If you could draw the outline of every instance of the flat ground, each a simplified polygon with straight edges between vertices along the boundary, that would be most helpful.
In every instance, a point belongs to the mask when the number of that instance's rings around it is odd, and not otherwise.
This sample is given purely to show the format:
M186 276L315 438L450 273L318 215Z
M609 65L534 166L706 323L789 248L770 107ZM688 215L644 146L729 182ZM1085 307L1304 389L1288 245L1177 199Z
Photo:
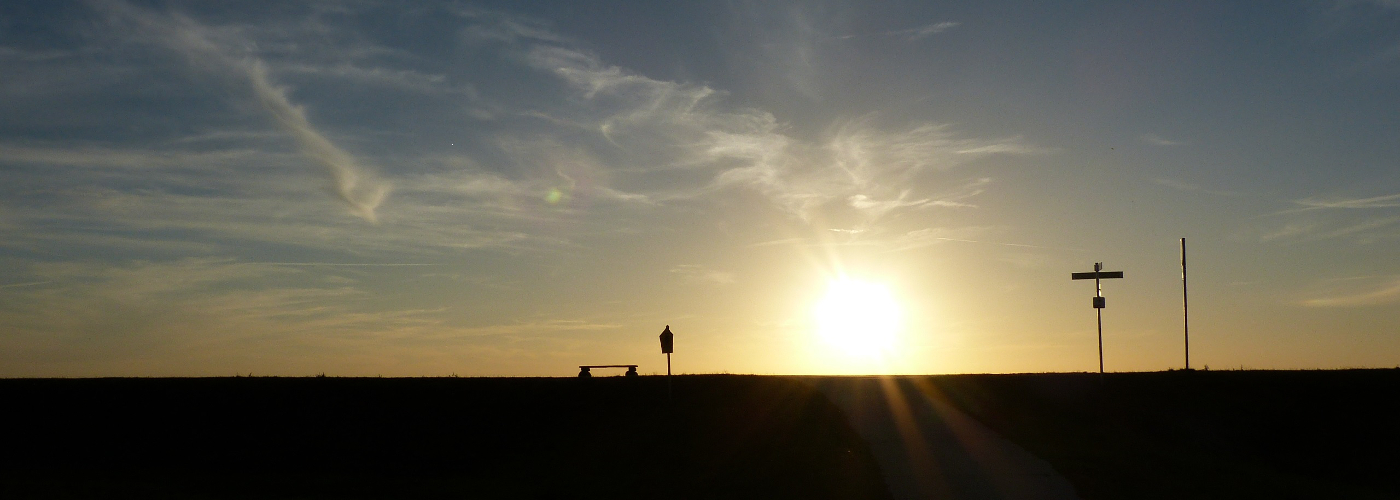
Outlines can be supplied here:
M1190 371L1108 374L1102 381L1097 374L969 375L924 378L930 395L954 405L1003 436L1047 462L1074 484L1077 494L1085 499L1176 499L1303 498L1397 499L1400 495L1400 369L1371 370L1303 371Z
M893 498L902 500L932 498L971 500L1078 500L1074 487L1050 465L953 406L928 377L822 377L807 379L842 409L848 420L869 445L879 464Z
M668 402L665 377L570 379L479 379L275 378L0 380L0 427L6 434L0 460L0 498L496 498L891 498L1010 498L1078 496L1085 499L1216 498L1400 498L1400 424L1400 370L1252 371L1091 374L970 375L884 378L705 376L675 377L674 402Z
M570 379L482 379L272 378L0 380L0 399L5 405L0 427L7 434L0 457L0 498L760 498L889 498L873 457L836 407L807 383L773 377L689 376L674 380L675 403L668 403L665 377Z

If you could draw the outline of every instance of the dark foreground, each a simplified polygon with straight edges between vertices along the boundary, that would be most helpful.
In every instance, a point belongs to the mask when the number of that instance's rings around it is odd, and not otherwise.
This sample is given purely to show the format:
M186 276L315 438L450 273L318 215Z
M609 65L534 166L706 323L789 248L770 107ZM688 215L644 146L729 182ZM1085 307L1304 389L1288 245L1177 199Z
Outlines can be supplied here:
M947 440L922 435L927 446L975 446L962 431L969 423L935 420L970 417L1051 465L1083 499L1276 498L1400 498L1400 370L1249 371L1110 374L1104 382L1090 374L970 375L873 379L825 377L677 376L674 403L667 403L664 377L572 379L383 379L281 378L0 380L0 431L5 433L0 460L0 498L714 498L889 498L885 475L925 482L961 475L963 484L934 488L958 498L1009 498L994 471L953 471L945 450L908 450L910 461L877 465L870 446L855 430L898 440L912 429L950 425ZM844 414L822 393L843 395ZM907 422L881 422L904 414Z
M979 421L1046 461L1072 482L1083 499L1395 499L1400 498L1400 369L1381 370L1172 372L1109 374L1103 384L1096 374L991 375L914 378L902 381L935 398L949 401Z
M667 404L666 380L660 377L573 379L402 379L279 378L0 380L5 439L0 474L0 498L750 498L886 498L888 494L868 450L833 405L808 385L791 379L764 377L696 376L675 379L675 404Z

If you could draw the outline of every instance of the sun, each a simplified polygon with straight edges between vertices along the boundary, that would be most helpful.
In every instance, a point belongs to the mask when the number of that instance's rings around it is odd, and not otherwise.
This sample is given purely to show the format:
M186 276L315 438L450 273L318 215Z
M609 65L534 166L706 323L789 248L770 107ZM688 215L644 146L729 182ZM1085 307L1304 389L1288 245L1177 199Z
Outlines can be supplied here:
M818 334L827 345L845 354L866 357L881 356L894 350L901 325L901 313L899 305L887 287L880 284L842 278L829 281L827 292L815 305L813 310Z

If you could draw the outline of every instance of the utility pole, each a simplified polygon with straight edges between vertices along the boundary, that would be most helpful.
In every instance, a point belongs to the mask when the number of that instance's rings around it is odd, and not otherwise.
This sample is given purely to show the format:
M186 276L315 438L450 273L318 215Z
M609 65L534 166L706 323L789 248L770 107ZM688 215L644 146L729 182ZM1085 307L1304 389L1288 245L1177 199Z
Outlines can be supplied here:
M1182 281L1183 297L1183 326L1185 361L1185 369L1190 371L1189 352L1189 304L1187 298L1187 270L1186 247L1186 238L1180 238L1181 252Z
M1072 280L1091 279L1095 280L1096 294L1093 298L1092 305L1097 310L1099 365L1099 371L1102 380L1104 372L1103 350L1102 343L1102 310L1105 306L1105 298L1102 293L1101 283L1101 279L1123 278L1123 272L1119 271L1103 271L1103 263L1094 263L1094 272L1088 272L1072 273Z

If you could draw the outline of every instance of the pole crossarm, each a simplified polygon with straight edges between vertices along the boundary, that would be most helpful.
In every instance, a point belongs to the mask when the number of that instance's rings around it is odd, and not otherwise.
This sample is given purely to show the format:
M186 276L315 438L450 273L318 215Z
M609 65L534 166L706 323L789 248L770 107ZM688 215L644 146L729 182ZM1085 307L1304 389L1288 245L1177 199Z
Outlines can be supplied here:
M1072 273L1072 280L1099 279L1104 279L1123 278L1125 274L1121 271L1096 271L1094 272L1078 272Z

